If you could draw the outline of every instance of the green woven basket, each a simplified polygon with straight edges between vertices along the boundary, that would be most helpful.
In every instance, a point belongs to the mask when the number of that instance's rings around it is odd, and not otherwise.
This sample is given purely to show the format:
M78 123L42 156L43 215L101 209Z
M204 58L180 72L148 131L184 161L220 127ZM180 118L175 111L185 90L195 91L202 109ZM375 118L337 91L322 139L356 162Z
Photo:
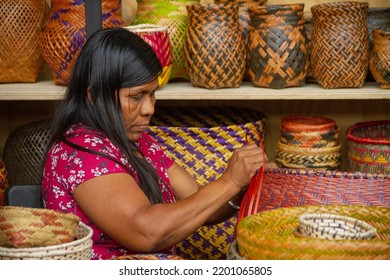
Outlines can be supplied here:
M249 141L255 142L259 136L264 136L265 116L260 112L243 108L227 107L157 107L153 117L149 134L165 147L168 154L194 177L201 186L219 177L225 169L233 150L244 145L248 134ZM180 255L187 259L226 259L226 255L233 238L236 221L236 216L217 225L201 227L193 234L177 245Z

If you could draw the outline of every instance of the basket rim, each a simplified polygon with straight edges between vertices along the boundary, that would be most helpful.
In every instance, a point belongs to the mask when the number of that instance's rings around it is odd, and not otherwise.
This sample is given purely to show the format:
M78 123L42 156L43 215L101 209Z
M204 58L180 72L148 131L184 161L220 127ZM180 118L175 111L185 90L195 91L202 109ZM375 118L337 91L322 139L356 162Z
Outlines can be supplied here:
M145 24L128 25L124 27L126 29L130 31L135 33L150 32L164 32L168 31L168 27L167 26L154 24L144 23Z
M348 128L346 133L347 135L347 139L354 142L359 143L369 144L386 145L390 145L390 140L375 140L368 138L360 138L352 134L354 130L374 125L386 125L386 124L390 125L390 120L378 120L376 121L359 122L349 127Z

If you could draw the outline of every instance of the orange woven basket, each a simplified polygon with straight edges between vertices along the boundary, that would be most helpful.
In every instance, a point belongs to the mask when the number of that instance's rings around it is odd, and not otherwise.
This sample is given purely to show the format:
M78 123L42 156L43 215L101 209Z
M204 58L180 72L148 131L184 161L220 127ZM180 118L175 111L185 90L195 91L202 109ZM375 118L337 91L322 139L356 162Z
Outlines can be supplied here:
M368 2L345 2L324 3L312 6L313 22L312 45L310 58L313 69L314 77L319 84L324 88L361 87L364 83L368 72L369 54L369 43L367 23L367 16Z
M382 89L390 89L390 26L388 30L377 29L373 31L373 46L370 59L370 71L372 75L376 81Z
M41 54L39 46L39 37L42 29L49 15L49 7L46 0L2 0L0 3L0 32L1 36L0 45L0 82L12 83L23 82L36 82L40 70L43 65L44 61Z

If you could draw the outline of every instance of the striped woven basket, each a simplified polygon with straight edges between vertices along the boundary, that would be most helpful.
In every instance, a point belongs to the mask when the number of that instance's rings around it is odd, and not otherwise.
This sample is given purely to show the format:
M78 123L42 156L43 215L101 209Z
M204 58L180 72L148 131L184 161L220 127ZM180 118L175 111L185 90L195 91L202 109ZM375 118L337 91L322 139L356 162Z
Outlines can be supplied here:
M371 52L370 63L370 72L376 81L382 89L390 89L390 27L387 29L377 29L373 31L373 47Z
M390 120L381 120L377 121L361 122L349 127L347 130L348 152L348 158L349 162L348 167L350 171L354 171L374 173L379 173L390 174Z
M246 259L298 259L302 260L315 259L346 260L355 260L390 259L390 208L386 207L339 205L335 206L312 206L290 207L277 209L260 213L245 218L237 225L237 245L239 254ZM355 240L346 240L327 239L297 236L294 233L299 225L299 217L305 214L332 214L345 216L363 221L375 228L377 232L375 238L367 240L363 239Z
M39 247L17 248L12 248L0 247L0 260L87 260L91 259L92 253L92 236L93 232L91 228L83 223L81 221L76 228L75 235L75 240L69 242L56 245Z
M225 169L234 149L244 145L247 133L250 142L258 141L258 135L264 136L265 116L260 112L243 108L227 107L157 107L150 128L150 135L163 145L170 156L174 158L176 162L184 168L196 179L198 184L202 186L218 178ZM187 259L225 259L230 243L233 239L236 221L236 216L217 225L201 227L184 241L178 244L179 255Z

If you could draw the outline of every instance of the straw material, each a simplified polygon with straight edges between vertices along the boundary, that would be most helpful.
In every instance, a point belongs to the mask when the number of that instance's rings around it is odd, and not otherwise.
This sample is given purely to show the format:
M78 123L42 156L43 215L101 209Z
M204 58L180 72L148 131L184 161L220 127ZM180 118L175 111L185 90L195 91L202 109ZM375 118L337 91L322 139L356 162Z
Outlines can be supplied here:
M242 82L245 70L245 60L244 43L238 20L238 13L239 9L237 4L228 5L220 4L199 4L187 6L188 18L188 25L185 37L184 49L185 60L192 86L211 89L226 88L236 88L240 86Z
M163 68L163 70L158 79L160 87L161 87L168 83L171 74L172 62L172 49L169 37L168 31L168 27L164 26L160 26L151 24L140 24L138 25L126 26L125 28L135 33L145 40L149 45L153 48L157 55Z
M368 72L369 52L369 43L367 23L367 15L368 3L364 2L345 2L323 3L312 6L311 9L313 16L313 25L311 59L315 79L324 88L361 87L364 83Z
M281 88L304 85L307 73L308 61L306 41L306 37L304 31L304 21L303 14L304 4L292 4L288 5L273 5L253 7L248 8L251 19L251 25L248 45L249 67L248 73L251 81L255 86L280 89Z
M369 34L370 51L371 49L372 51L373 43L373 31L376 29L390 29L390 7L368 7L367 23Z
M390 174L390 120L381 120L379 121L375 121L361 122L349 127L347 130L348 152L348 157L349 163L348 167L350 171L354 171L374 173L379 173Z
M0 82L12 83L23 82L36 82L40 70L44 63L39 46L39 38L41 30L45 22L49 15L49 7L46 0L2 0L0 3L0 32L1 36L0 45Z
M179 256L175 255L164 254L162 253L158 253L156 254L142 254L126 255L117 257L111 260L185 260Z
M91 259L92 253L92 236L93 232L90 227L81 222L77 225L75 236L76 236L76 240L70 242L57 245L41 247L29 248L10 248L0 247L0 260L87 260Z
M386 30L378 29L373 31L373 46L370 59L370 71L372 75L376 81L382 89L390 89L390 27Z
M156 112L151 121L150 135L162 145L170 156L174 158L177 163L188 171L197 181L200 186L217 179L225 169L234 149L244 146L248 133L248 140L252 143L258 140L259 135L264 137L265 117L261 112L242 108L226 107L211 107L157 107ZM236 216L217 225L201 227L193 234L185 240L177 245L179 255L187 259L225 259L230 243L233 239L236 221Z
M32 208L11 206L2 206L0 209L0 247L13 247L17 248L36 247L55 245L69 242L74 240L75 236L75 230L80 220L79 217L72 214L62 213L53 210Z
M184 52L183 48L188 19L186 7L188 5L198 4L201 0L192 0L170 1L168 5L166 0L137 0L138 10L133 24L154 24L168 27L169 36L172 48L172 67L170 79L180 78L189 79L185 63Z
M7 168L9 183L13 185L40 185L46 148L50 137L50 120L38 120L22 125L11 132L6 141L3 153L3 160Z
M5 190L8 186L8 176L6 168L3 161L0 158L0 206L5 205L5 193L4 195Z
M85 1L57 0L51 0L51 6L50 17L46 22L40 37L40 47L44 60L49 66L52 72L54 82L59 85L67 85L73 65L86 40ZM102 0L102 27L107 28L119 26L125 26L121 14L120 1Z
M240 255L247 259L298 259L302 260L309 259L355 260L360 259L366 260L377 259L390 259L390 209L383 207L361 206L348 206L314 206L283 208L263 212L247 217L240 222L237 227L237 237L238 251ZM301 215L306 214L320 214L318 213L342 215L361 220L373 226L377 231L377 235L374 239L368 240L344 240L326 239L307 237L300 237L293 234L299 224L298 220Z

